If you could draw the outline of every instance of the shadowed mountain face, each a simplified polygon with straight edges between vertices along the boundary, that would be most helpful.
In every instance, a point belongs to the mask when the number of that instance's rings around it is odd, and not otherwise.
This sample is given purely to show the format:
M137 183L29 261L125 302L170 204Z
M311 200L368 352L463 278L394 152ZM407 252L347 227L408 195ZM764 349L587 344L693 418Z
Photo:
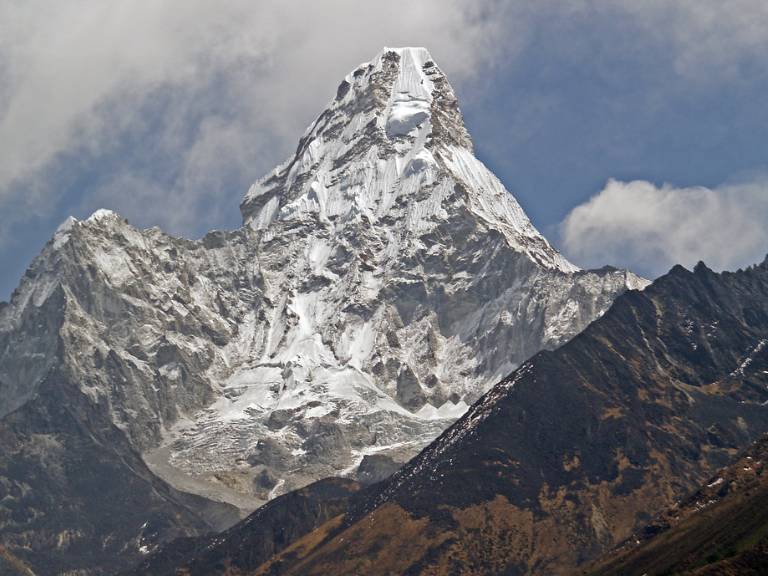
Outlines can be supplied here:
M619 549L611 552L602 560L582 573L594 576L640 576L644 574L717 575L750 576L768 573L768 437L764 437L746 451L732 464L713 475L700 489L684 500L661 514L637 536L632 538Z
M768 429L768 261L743 272L716 274L701 264L692 273L678 266L643 292L630 292L619 298L606 314L558 351L539 353L477 402L470 411L395 475L352 502L343 519L330 522L297 541L252 573L277 574L567 574L641 530L654 515L698 487Z
M130 447L121 431L114 427L104 415L74 388L62 372L53 369L40 386L41 398L8 415L0 424L0 529L2 536L0 559L5 558L7 566L0 561L0 574L82 574L83 565L93 574L112 574L122 566L127 566L161 544L184 536L220 530L238 519L237 510L233 507L178 492L154 476Z

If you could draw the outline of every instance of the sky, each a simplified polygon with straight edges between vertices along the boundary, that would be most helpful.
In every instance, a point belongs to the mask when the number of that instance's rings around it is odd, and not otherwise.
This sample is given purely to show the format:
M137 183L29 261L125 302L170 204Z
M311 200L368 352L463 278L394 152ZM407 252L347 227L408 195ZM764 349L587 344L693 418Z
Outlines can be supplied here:
M655 278L677 262L690 267L702 259L715 269L734 269L762 260L768 250L768 4L763 0L539 0L377 0L259 0L112 0L0 0L0 300L7 298L31 261L66 216L85 217L100 207L114 209L142 228L156 225L173 234L196 238L211 229L239 226L239 204L249 185L291 154L306 126L324 109L344 75L386 46L425 45L454 85L479 157L497 174L552 243L580 267L613 264Z

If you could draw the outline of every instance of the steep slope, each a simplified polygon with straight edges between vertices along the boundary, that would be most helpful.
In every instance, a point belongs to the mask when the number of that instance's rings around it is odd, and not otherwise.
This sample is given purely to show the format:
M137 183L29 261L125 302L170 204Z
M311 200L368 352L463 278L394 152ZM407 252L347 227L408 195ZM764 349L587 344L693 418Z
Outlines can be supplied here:
M503 185L474 157L452 87L424 49L387 49L344 79L334 100L303 136L294 156L251 188L241 206L245 226L233 232L212 232L197 242L172 237L156 229L138 230L114 213L100 210L85 221L67 220L29 269L9 303L0 305L0 418L26 426L22 451L42 452L37 463L41 486L56 486L68 451L47 453L36 442L48 430L90 443L93 460L102 448L133 472L144 465L179 491L233 504L245 512L291 489L325 476L353 474L365 455L384 454L402 462L436 437L494 382L538 350L557 347L605 311L618 293L645 283L628 272L609 269L582 272L559 255L535 229ZM60 405L83 405L75 414L47 413L63 422L30 416L52 403L51 386ZM40 520L52 531L31 551L40 558L63 529L50 514ZM0 460L0 476L20 486L26 481L11 459ZM66 466L62 475L74 501L87 497ZM1 520L14 512L0 508L0 544L21 528ZM170 520L169 533L203 530L184 520ZM121 539L118 545L129 557L143 551ZM153 493L156 479L142 471L143 489ZM203 525L219 523L221 511L212 508ZM93 546L103 546L94 532L83 536ZM72 514L67 530L78 530L80 519ZM125 496L118 485L113 502Z
M326 522L343 514L352 499L360 496L360 486L352 480L331 478L316 482L306 487L279 497L260 508L241 523L218 535L194 538L184 538L173 541L148 558L129 573L147 576L174 576L180 571L190 576L202 576L229 571L245 571L256 568L290 544Z
M0 421L0 532L0 557L16 558L16 571L4 571L0 561L0 574L28 574L17 566L26 566L30 574L112 574L116 568L130 565L162 544L182 537L220 530L237 520L237 509L176 491L154 476L128 444L124 435L79 390L72 389L68 375L53 369L40 386L41 398L24 406Z
M156 299L161 287L123 279L140 276L157 263L158 254L165 257L166 278L180 286L184 279L184 266L167 254L183 243L151 231L139 234L115 215L101 211L84 223L67 222L31 266L10 304L0 309L0 507L0 542L9 554L21 559L38 575L66 573L89 574L111 573L117 567L131 565L161 544L181 536L220 530L238 520L236 508L176 491L149 471L138 451L159 436L164 418L173 418L188 406L198 406L209 400L195 368L206 365L204 352L195 347L195 334L215 329L222 320L202 313L182 315L175 311L190 293L175 289L174 300L164 299L165 316L136 298ZM177 382L163 376L164 369L150 370L140 350L154 340L158 357L186 357L185 372ZM117 298L115 285L126 290Z
M611 575L636 576L661 574L740 575L765 574L768 570L768 457L768 437L763 437L740 456L734 463L719 471L692 495L663 513L617 551L613 551L603 560L583 573L596 576Z
M604 316L556 352L541 352L492 389L453 426L391 478L348 511L341 526L327 525L299 540L254 573L285 574L476 574L565 574L629 537L649 522L654 511L663 510L691 491L768 429L768 260L759 266L734 273L715 274L700 263L693 273L677 267L642 292L633 291L621 296Z

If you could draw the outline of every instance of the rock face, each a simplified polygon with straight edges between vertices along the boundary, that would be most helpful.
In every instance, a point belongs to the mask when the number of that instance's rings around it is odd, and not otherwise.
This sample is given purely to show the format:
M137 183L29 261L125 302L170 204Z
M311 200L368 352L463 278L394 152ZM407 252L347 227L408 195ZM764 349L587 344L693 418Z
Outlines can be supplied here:
M297 541L252 573L257 574L505 574L516 575L573 574L580 566L642 530L659 513L712 479L712 475L768 430L768 258L762 265L734 273L716 274L700 263L692 273L678 266L642 292L632 291L620 296L608 312L560 349L538 353L484 396L462 418L388 480L371 487L365 497L351 502L344 519L320 528ZM743 511L764 530L763 504Z
M375 454L373 455L366 455L361 462L358 468L356 475L359 482L364 485L369 485L378 483L388 478L402 467L403 463L397 462L388 456L381 454Z
M237 509L174 490L150 472L137 453L131 449L123 432L113 425L100 407L74 386L65 369L54 368L39 385L39 397L6 416L0 424L0 556L10 563L9 567L0 562L0 573L13 575L96 574L114 574L118 568L127 566L171 540L222 529L238 520Z
M498 380L538 350L559 346L604 312L618 294L646 283L628 272L609 269L582 272L559 255L535 229L505 187L475 158L452 87L424 49L387 49L344 79L334 99L303 136L294 156L252 187L242 203L243 228L230 232L211 232L198 242L173 238L156 229L138 230L114 213L100 210L85 221L67 220L29 269L8 305L0 306L0 417L8 418L49 398L46 382L81 398L104 426L119 432L127 449L140 454L152 472L178 489L250 510L279 494L324 476L352 474L366 454L386 454L402 461L420 451ZM54 450L43 473L57 475L59 460ZM9 462L0 473L17 483ZM88 433L98 445L107 441L103 433Z

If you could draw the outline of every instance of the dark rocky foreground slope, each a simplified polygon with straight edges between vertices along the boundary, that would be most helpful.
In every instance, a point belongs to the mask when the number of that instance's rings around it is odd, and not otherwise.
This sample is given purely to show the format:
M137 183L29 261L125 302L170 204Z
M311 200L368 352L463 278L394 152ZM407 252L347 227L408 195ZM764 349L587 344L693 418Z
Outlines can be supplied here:
M768 261L744 271L716 274L700 263L692 273L678 266L643 292L632 291L619 298L606 314L558 351L539 353L477 402L467 414L395 475L352 501L345 513L301 537L257 569L246 568L244 574L570 574L639 531L659 512L687 495L768 430ZM234 529L249 531L245 523Z
M693 494L660 515L639 534L582 573L593 576L636 576L660 574L742 576L768 574L768 437L763 437L746 451L733 463L715 474Z
M129 573L150 576L174 576L180 572L192 576L203 576L230 571L243 571L256 569L263 563L290 544L331 519L343 514L353 498L360 496L360 485L349 479L329 478L277 498L255 512L241 523L219 535L204 537L178 539L141 563L139 567Z

